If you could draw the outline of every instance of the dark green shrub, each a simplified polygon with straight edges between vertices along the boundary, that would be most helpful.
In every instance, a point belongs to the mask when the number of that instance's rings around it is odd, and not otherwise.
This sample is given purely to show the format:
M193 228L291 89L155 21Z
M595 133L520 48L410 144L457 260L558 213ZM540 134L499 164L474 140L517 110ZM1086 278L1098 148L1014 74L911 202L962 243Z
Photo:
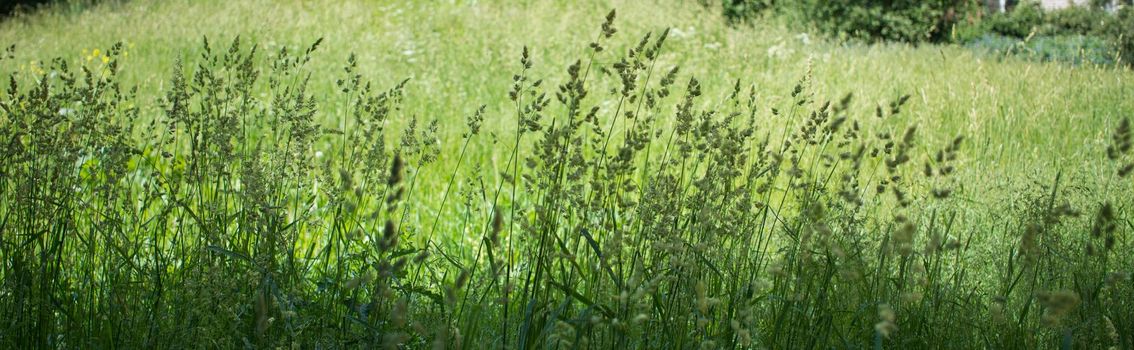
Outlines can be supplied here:
M51 2L51 0L10 0L6 1L0 2L0 17L4 17L10 15L19 9L28 8L34 8Z
M1042 30L1044 34L1055 35L1085 35L1098 31L1108 16L1107 12L1100 8L1081 6L1075 6L1046 13L1046 19Z
M917 42L930 39L939 29L939 19L945 14L940 6L935 6L930 2L902 1L885 4L868 1L855 1L809 1L802 8L804 15L813 19L815 26L822 31L837 35L869 40L887 40L909 42Z
M1134 62L1134 6L1127 5L1121 8L1111 17L1100 25L1100 35L1104 37L1108 38L1117 54L1123 63L1130 65Z
M0 20L12 16L33 11L37 11L42 8L52 7L64 13L77 13L96 5L104 3L120 3L125 0L0 0Z
M1032 2L1028 2L1019 5L1012 11L1004 13L998 13L991 16L986 20L988 30L993 33L1011 37L1024 38L1028 36L1034 31L1038 29L1044 23L1045 13L1038 3Z
M722 14L732 23L742 22L746 20L754 18L763 13L773 8L774 4L774 0L721 0Z
M974 11L958 21L952 26L950 34L950 42L957 43L970 43L980 39L988 35L990 31L987 19L982 11Z
M922 42L946 39L948 31L960 13L966 13L977 9L976 4L969 0L933 0L929 1L907 0L878 1L864 0L805 0L788 2L769 0L721 0L722 12L730 21L739 22L771 10L788 18L789 22L803 24L836 37L872 41Z

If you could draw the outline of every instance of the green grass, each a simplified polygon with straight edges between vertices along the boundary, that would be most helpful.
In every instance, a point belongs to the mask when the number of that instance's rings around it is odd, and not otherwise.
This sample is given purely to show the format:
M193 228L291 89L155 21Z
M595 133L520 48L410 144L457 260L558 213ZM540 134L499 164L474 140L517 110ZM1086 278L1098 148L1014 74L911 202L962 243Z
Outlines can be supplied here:
M612 44L615 49L624 48L644 33L671 27L689 34L673 36L662 59L662 65L681 65L682 72L698 77L706 87L729 87L738 79L758 86L761 105L782 101L811 61L817 94L830 97L854 91L858 108L866 110L904 94L914 94L910 120L940 131L928 136L939 142L961 132L972 137L972 169L1036 169L1058 164L1084 169L1101 149L1100 141L1117 120L1134 109L1130 98L1133 73L1121 70L987 59L958 47L850 46L825 43L813 36L805 46L796 35L774 25L733 29L709 11L689 4L620 3L544 4L533 2L518 5L487 2L457 2L453 4L391 4L349 1L324 4L285 2L170 1L153 3L144 1L96 7L80 13L47 14L4 22L0 42L17 45L17 60L3 63L12 71L17 63L61 57L78 60L82 49L105 48L121 40L135 45L125 62L125 83L144 84L143 97L159 97L174 57L195 57L203 36L225 44L237 34L271 52L283 45L304 46L322 36L327 41L315 56L314 85L321 90L331 85L341 64L351 52L358 53L360 70L380 86L389 86L408 77L406 112L455 126L464 114L484 103L496 114L505 108L504 96L521 46L531 46L539 75L554 74L585 53L581 43L591 39L596 14L615 7L622 13L621 30L626 39ZM446 127L441 132L458 135L460 128ZM714 100L719 100L726 89L718 88Z
M1065 65L993 58L960 47L844 44L791 32L773 21L732 28L712 10L681 2L524 2L382 3L363 1L113 1L81 10L52 9L0 23L0 43L16 45L12 57L0 60L0 73L14 73L18 94L4 94L5 161L0 162L0 249L1 345L20 347L426 347L770 347L1122 347L1133 345L1131 309L1130 178L1115 176L1131 155L1107 161L1107 149L1130 138L1117 125L1134 114L1134 73L1126 68ZM656 59L647 57L626 95L614 64L649 31L651 46L666 28L672 28ZM92 70L94 86L50 76L53 57ZM560 84L583 83L589 93L576 111L555 100ZM590 51L606 12L617 8L616 36L601 39L603 52ZM664 83L673 91L656 106L638 105L642 90L658 94ZM239 58L259 46L247 64L222 62L235 37ZM359 88L340 86L354 72L371 84L370 101ZM89 60L89 50L106 51L123 41L124 54ZM949 153L957 136L965 136L955 160L934 159L939 149ZM483 127L467 138L469 118L483 105ZM868 153L893 140L895 151L854 157L858 144ZM273 71L275 57L310 61ZM518 120L538 115L537 128L520 132ZM577 61L590 68L573 77L565 68ZM114 95L115 87L139 86L136 95ZM356 119L354 114L371 107L391 110ZM41 81L51 81L47 99L35 93ZM258 73L256 84L241 86L239 76ZM194 80L195 72L210 72L223 80ZM540 94L545 91L550 104L529 110ZM315 104L281 110L300 97ZM670 83L661 77L676 66L681 68ZM174 83L178 60L186 85ZM842 190L854 193L864 204L840 197ZM530 68L521 64L521 52L530 52ZM581 119L595 106L598 120ZM639 119L614 118L633 110ZM912 125L917 137L901 141Z

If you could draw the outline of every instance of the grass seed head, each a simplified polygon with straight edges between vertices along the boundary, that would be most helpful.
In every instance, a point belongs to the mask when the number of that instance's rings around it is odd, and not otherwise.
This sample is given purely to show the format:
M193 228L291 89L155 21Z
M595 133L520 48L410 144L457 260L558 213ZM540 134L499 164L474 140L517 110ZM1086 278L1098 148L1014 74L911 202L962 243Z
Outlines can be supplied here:
M1052 327L1057 327L1065 317L1069 315L1080 303L1081 301L1077 293L1069 290L1054 291L1038 292L1036 295L1037 302L1045 309L1041 317L1041 321L1046 325Z
M881 304L878 308L878 312L879 322L875 324L874 328L876 332L885 338L888 338L898 330L896 323L896 315L893 309L887 304Z

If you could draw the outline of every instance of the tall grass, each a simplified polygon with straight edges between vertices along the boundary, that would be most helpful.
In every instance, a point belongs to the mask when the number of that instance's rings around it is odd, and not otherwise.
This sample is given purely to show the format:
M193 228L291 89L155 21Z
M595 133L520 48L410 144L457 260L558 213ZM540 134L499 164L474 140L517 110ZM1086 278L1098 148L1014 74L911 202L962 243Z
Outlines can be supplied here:
M761 99L763 86L740 78L709 85L667 59L675 32L661 28L629 41L611 11L578 46L582 53L557 74L540 65L540 49L519 48L497 92L507 103L471 100L442 106L466 115L462 130L405 107L414 100L429 102L435 96L410 94L414 80L375 84L352 53L338 69L317 58L323 39L301 46L264 47L240 38L221 44L203 38L196 56L181 55L163 80L160 99L141 98L153 86L125 84L127 43L80 60L57 59L14 74L0 99L3 156L0 160L0 345L13 348L348 347L433 348L886 348L1128 348L1134 346L1130 203L1131 134L1128 116L1092 132L1107 134L1105 151L1090 155L1091 170L1067 163L1038 183L1012 172L1024 187L1015 198L979 192L974 176L960 176L975 156L967 152L977 135L924 136L932 123L913 123L917 96L900 94L878 105L847 93L828 100L815 86L822 80L809 63L778 100ZM974 213L974 200L1009 201L1001 212ZM438 162L451 149L456 160Z

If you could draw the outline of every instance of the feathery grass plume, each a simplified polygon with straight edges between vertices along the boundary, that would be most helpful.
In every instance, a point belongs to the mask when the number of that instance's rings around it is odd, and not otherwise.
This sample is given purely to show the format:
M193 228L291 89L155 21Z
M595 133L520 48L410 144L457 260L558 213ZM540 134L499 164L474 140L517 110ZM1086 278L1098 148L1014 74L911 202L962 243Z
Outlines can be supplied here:
M1113 287L1123 282L1130 280L1130 273L1122 272L1111 272L1107 274L1107 275L1104 281L1105 285Z
M1132 132L1129 118L1121 118L1119 124L1111 138L1111 142L1106 149L1108 159L1116 163L1119 167L1117 172L1118 178L1125 178L1134 172L1134 156L1131 156L1131 151L1134 146L1134 132Z
M1007 301L1005 297L1000 296L996 296L989 305L988 309L991 319L994 324L1001 324L1006 322L1007 318L1005 314L1005 305Z
M390 170L387 179L387 188L399 188L387 198L387 205L391 206L401 198L401 189L398 187L402 180L404 166L404 162L400 153L396 153L391 163Z
M875 333L884 338L890 338L893 334L897 332L898 328L896 324L896 316L894 310L887 304L880 304L878 307L878 314L879 322L874 325Z
M1105 326L1107 336L1110 338L1111 346L1107 348L1117 350L1121 344L1120 336L1113 322L1109 317L1104 315L1103 319Z
M1119 123L1112 137L1112 142L1107 148L1107 157L1112 160L1117 160L1122 156L1130 152L1134 141L1132 141L1132 132L1129 118L1122 118Z
M913 253L914 240L917 229L915 225L903 216L899 215L895 221L899 224L899 228L893 233L893 249L903 256L908 256Z
M602 25L602 33L604 37L609 38L613 36L617 31L613 25L614 20L616 15L616 10L612 9L606 16L604 21Z
M1057 291L1041 291L1036 293L1036 300L1044 309L1040 320L1046 325L1052 327L1058 327L1066 317L1079 306L1081 300L1078 294L1069 290L1061 290Z
M503 229L503 216L500 211L495 211L492 219L490 233L488 237L488 241L494 246L499 245L499 236Z
M944 199L949 198L952 193L952 188L945 187L949 185L940 183L950 181L952 175L955 170L955 163L957 159L957 155L964 138L963 136L958 136L948 145L943 149L938 151L931 164L928 160L925 164L925 176L929 178L933 178L935 188L931 190L935 199Z
M1110 250L1113 248L1116 241L1115 234L1118 228L1117 219L1113 205L1109 202L1104 202L1099 208L1095 216L1090 235L1094 238L1103 240L1105 249Z

